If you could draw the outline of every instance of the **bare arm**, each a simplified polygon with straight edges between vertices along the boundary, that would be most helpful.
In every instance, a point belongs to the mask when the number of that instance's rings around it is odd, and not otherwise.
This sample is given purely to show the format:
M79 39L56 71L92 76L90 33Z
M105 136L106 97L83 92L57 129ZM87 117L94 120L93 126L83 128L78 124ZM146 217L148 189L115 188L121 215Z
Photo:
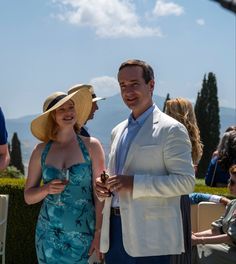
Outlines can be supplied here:
M48 194L56 194L62 192L65 187L65 185L61 184L61 180L54 180L50 182L47 184L40 186L42 172L41 167L41 157L42 149L44 145L42 144L38 144L33 151L33 152L30 159L28 170L28 175L25 187L24 193L24 197L27 204L34 204L39 202L45 198Z
M97 139L93 138L89 138L91 139L90 148L89 147L92 163L93 183L93 189L95 205L96 219L95 233L93 242L90 249L90 254L92 254L93 250L96 250L97 255L100 259L101 257L99 252L100 244L100 235L102 223L102 211L104 203L98 200L98 199L95 193L95 186L96 180L98 177L99 179L102 172L105 171L105 157L103 149L100 143Z
M226 234L215 235L209 236L211 235L203 236L195 236L195 234L193 234L192 237L192 245L203 244L214 244L227 243L231 244L232 243L232 239Z
M3 144L5 145L0 145L0 170L1 170L5 169L8 165L10 160L10 157L8 148L8 144Z

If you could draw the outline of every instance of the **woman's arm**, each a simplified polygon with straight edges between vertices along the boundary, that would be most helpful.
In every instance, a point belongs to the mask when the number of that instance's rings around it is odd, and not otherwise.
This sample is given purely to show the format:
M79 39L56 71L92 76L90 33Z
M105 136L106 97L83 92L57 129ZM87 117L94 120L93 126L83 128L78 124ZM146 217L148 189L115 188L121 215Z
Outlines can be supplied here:
M30 160L28 170L28 174L24 191L24 195L25 201L28 204L34 204L39 202L45 198L48 194L56 194L61 192L65 187L65 185L61 184L61 180L54 180L49 183L42 186L40 186L42 172L41 163L41 155L44 144L37 144L33 151Z
M96 218L96 222L94 238L93 242L90 249L90 253L91 255L93 251L95 248L98 257L100 258L100 235L102 223L102 211L104 203L98 200L98 199L95 193L95 183L97 178L100 178L101 173L106 170L105 167L105 157L103 149L100 143L97 139L93 138L90 138L90 147L89 149L92 162L93 183L93 195L95 203Z
M232 239L226 234L215 235L209 236L208 235L204 236L195 236L195 234L192 234L192 245L203 244L215 244L226 243L230 244L232 243Z

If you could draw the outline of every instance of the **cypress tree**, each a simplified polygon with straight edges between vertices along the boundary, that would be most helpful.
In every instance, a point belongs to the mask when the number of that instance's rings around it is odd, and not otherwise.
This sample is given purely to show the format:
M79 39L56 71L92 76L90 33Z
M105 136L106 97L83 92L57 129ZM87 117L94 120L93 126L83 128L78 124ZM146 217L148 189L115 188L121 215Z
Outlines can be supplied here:
M11 146L10 159L10 165L16 167L23 175L24 173L24 166L22 161L21 148L21 144L19 140L16 132L13 134Z
M197 177L201 178L205 176L212 154L216 148L219 141L220 131L219 103L217 93L217 84L215 75L211 71L208 75L208 78L206 78L206 75L204 76L201 90L198 94L195 106L195 112L199 129L200 129L200 133L202 142L204 144L203 153L201 160L199 164L197 173Z
M169 99L170 101L170 94L168 92L164 103L163 110L164 113L165 111L166 107L166 103Z

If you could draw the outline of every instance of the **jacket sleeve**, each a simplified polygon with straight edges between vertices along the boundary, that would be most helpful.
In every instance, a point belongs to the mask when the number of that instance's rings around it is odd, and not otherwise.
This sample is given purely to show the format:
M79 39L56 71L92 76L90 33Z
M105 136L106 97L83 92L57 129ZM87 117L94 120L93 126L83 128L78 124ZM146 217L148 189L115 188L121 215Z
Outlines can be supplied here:
M195 181L194 170L191 155L191 144L189 139L188 134L184 126L178 123L169 127L169 128L166 132L167 134L162 148L164 164L167 173L162 175L138 174L134 174L133 199L144 197L172 197L192 193L195 185ZM157 147L161 147L158 144Z

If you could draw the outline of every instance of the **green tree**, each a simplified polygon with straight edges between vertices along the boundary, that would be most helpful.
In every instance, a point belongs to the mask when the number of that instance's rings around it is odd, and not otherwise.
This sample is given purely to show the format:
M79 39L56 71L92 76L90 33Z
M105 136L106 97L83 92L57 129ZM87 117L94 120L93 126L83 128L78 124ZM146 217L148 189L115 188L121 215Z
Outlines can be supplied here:
M164 103L163 110L164 113L165 111L166 107L166 103L169 99L170 101L170 94L168 92Z
M197 177L202 178L205 176L207 168L211 159L212 154L218 145L220 133L220 124L219 109L219 105L217 93L217 86L216 77L211 71L208 75L208 78L206 78L206 75L204 76L201 90L198 94L195 106L195 112L199 129L200 129L201 138L203 145L204 143L203 154L201 160L199 164L197 173Z
M15 167L23 174L24 174L24 166L22 160L21 148L21 144L19 140L16 132L13 134L11 146L10 159L10 166L14 166Z

